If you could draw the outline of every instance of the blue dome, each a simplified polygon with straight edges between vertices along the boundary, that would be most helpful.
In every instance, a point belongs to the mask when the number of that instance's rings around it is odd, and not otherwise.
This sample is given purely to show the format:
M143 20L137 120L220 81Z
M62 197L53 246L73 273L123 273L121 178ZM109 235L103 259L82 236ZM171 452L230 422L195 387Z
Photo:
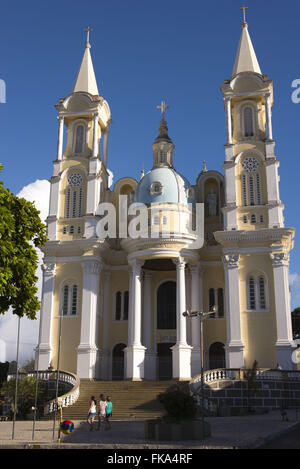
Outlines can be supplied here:
M137 186L135 193L135 201L146 204L157 203L181 203L185 204L195 202L189 190L191 186L187 179L177 173L174 169L167 167L157 167L146 173Z

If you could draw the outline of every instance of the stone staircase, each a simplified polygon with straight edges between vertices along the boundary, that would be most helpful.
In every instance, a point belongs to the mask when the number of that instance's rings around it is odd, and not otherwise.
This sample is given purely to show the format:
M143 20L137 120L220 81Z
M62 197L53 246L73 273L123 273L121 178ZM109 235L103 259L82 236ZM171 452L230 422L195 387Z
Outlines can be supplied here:
M163 416L164 411L163 407L156 398L158 394L165 391L172 385L179 384L175 381L144 381L140 382L122 381L99 381L87 379L80 379L80 394L78 400L71 406L63 408L63 419L78 420L86 420L91 396L95 396L98 404L100 393L106 397L110 396L113 406L113 415L112 420L141 420Z

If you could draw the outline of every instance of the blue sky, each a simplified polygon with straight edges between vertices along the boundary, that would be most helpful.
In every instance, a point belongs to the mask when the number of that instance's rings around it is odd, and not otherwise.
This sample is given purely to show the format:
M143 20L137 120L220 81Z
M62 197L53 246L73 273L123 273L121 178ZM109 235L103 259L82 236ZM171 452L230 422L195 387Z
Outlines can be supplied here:
M156 107L163 98L170 106L167 115L169 134L175 145L174 162L176 169L194 183L202 167L202 161L206 159L208 168L220 170L224 160L225 122L220 86L231 74L241 31L242 1L232 0L210 2L195 0L138 0L111 0L107 2L97 0L23 1L9 1L1 4L0 53L0 79L5 80L7 91L7 103L0 105L0 144L1 160L5 167L2 177L6 186L16 194L25 186L37 180L48 179L52 173L52 162L56 156L57 122L54 104L72 91L84 48L85 37L84 28L89 25L93 28L90 39L92 56L100 94L109 102L113 121L110 130L108 167L114 172L114 181L123 176L139 177L142 165L148 170L152 162L152 143L157 134L160 115ZM285 207L285 225L300 228L298 203L300 106L291 102L292 81L300 77L298 53L300 2L288 0L284 2L265 2L249 0L247 18L250 33L262 72L274 80L273 130L276 141L276 154L280 161L280 194ZM300 248L297 244L290 258L294 285L299 285L298 267L300 258ZM293 287L293 306L300 305L300 296Z

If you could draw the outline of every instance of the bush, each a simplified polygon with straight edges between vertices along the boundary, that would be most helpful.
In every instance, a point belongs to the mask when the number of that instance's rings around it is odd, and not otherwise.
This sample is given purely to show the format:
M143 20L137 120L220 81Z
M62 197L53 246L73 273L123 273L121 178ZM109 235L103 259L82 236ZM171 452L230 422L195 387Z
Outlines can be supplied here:
M167 391L158 395L158 399L163 405L167 413L164 419L168 421L181 422L179 421L191 419L196 415L197 409L196 404L193 397L180 389L175 390Z

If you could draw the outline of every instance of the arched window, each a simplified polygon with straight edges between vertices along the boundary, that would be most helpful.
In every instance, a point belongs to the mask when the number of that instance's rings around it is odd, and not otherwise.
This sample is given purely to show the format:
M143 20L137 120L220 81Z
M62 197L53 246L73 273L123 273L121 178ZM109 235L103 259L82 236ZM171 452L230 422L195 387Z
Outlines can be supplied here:
M176 283L173 281L167 281L161 285L158 289L157 296L157 329L176 329Z
M76 128L75 133L75 145L74 152L77 153L82 153L84 149L84 134L85 128L83 124L79 124Z
M252 275L248 277L247 284L247 292L248 310L267 310L266 285L266 281L264 275Z
M62 287L61 314L63 316L70 316L75 315L77 314L78 304L78 286L75 284L67 284Z
M241 176L242 202L244 206L262 205L261 176L259 172L260 164L259 160L255 157L251 156L246 156L242 161L242 168L243 172Z
M68 185L65 192L65 218L77 218L83 216L83 176L78 172L73 172L69 174L67 181L68 181Z
M252 137L254 134L254 124L253 126L254 119L253 112L253 108L249 106L246 106L243 110L243 114L244 132L244 136L247 137Z

